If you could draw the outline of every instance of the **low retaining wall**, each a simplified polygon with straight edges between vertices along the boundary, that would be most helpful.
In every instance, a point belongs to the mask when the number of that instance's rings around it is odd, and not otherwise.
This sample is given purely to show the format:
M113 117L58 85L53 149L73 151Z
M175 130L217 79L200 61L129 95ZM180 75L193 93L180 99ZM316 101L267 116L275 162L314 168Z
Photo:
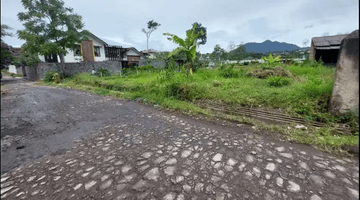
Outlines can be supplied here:
M70 76L79 73L90 73L94 69L95 71L100 68L107 69L111 72L118 72L122 70L122 67L120 62L116 61L103 61L101 62L89 62L69 63L65 63L64 69L61 70L61 64L59 63L49 63L43 62L31 67L25 67L26 75L29 81L30 80L40 80L43 76L46 71L55 70L59 71L63 71L64 76Z

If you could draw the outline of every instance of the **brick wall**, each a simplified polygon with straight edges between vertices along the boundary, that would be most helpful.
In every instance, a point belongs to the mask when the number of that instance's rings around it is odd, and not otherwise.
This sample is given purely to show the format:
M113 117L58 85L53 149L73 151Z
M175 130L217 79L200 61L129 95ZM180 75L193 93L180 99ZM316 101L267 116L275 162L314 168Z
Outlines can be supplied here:
M121 63L117 61L103 61L101 62L89 62L69 63L65 63L65 66L63 70L61 70L61 66L60 63L49 63L43 62L31 67L25 67L26 73L27 78L30 80L40 80L43 76L44 73L51 70L63 71L64 76L70 76L79 73L90 73L94 69L95 71L100 68L107 69L111 72L117 72L121 70L122 68Z

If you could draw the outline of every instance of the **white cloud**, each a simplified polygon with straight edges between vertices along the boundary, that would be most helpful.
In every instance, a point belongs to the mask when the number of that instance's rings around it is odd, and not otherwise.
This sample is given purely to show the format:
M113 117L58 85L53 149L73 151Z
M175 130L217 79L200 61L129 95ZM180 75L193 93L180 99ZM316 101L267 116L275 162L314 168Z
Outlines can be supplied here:
M358 28L359 18L359 0L309 0L287 1L283 0L263 1L248 0L244 1L232 0L224 1L204 0L185 0L181 2L169 0L152 0L125 1L109 0L104 1L90 0L85 1L71 0L65 0L65 6L74 8L74 12L81 15L85 24L86 28L101 38L107 38L124 45L133 46L140 50L146 49L146 35L140 31L146 27L148 20L154 20L162 25L150 35L149 48L170 51L177 46L165 38L162 33L169 32L185 38L185 31L191 28L191 23L198 22L207 28L208 37L207 43L199 48L202 53L211 52L216 44L220 44L225 49L231 40L240 45L240 41L249 42L262 42L269 39L275 41L291 43L301 46L304 39L309 39L327 32L331 35L339 33L351 32ZM17 13L23 11L20 1L8 0L2 0L2 24L6 24L16 29L22 29L22 25L17 19ZM15 38L4 38L9 45L18 46L24 42ZM312 26L311 28L303 29L307 26Z

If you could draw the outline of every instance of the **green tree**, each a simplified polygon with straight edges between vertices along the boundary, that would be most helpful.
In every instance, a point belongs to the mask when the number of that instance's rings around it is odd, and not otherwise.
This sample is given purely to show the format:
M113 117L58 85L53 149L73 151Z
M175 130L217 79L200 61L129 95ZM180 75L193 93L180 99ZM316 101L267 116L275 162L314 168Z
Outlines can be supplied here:
M64 65L64 56L68 53L67 49L75 50L81 42L89 36L89 32L87 30L83 30L84 26L81 16L73 13L73 9L68 7L64 7L64 2L61 0L20 0L26 11L18 13L18 17L21 22L23 22L25 29L17 32L19 38L26 41L22 48L23 55L21 60L25 61L28 60L30 65L31 64L39 62L38 55L43 55L58 54L60 58L60 62Z
M8 30L12 30L14 28L12 28L7 25L3 24L2 26L1 24L1 42L5 42L3 41L3 37L9 36L11 37L14 35L11 33L6 31Z
M246 56L246 48L244 44L239 44L241 45L238 45L235 49L231 50L228 54L230 60L241 60L245 58Z
M3 69L13 61L14 59L11 55L10 51L10 47L5 43L4 44L3 37L9 36L11 37L14 35L11 33L6 31L8 30L12 30L12 28L7 25L3 24L2 26L1 24L1 69Z
M148 28L149 29L145 30L144 27L141 31L146 34L147 40L147 51L148 49L148 41L152 32L156 30L161 24L158 23L153 20L152 20L147 23L148 25L147 29Z
M188 63L187 64L187 77L189 74L189 65L191 66L190 73L192 74L194 62L196 58L196 56L197 40L199 36L204 34L202 31L198 32L196 32L197 25L195 23L190 31L186 31L186 38L185 40L173 34L167 33L163 33L163 35L168 36L169 36L167 39L179 45L179 47L178 47L171 52L170 51L169 57L175 56L180 54L182 53L186 55Z
M207 40L207 31L206 27L203 27L201 23L196 22L192 24L192 26L196 25L197 28L195 29L195 33L200 33L198 39L197 38L198 45L202 45L206 44ZM187 32L192 30L193 29L189 29L188 31L187 29Z
M210 56L211 60L216 63L218 64L222 62L227 59L227 55L224 49L221 48L219 44L218 44L216 45L215 45L214 49Z

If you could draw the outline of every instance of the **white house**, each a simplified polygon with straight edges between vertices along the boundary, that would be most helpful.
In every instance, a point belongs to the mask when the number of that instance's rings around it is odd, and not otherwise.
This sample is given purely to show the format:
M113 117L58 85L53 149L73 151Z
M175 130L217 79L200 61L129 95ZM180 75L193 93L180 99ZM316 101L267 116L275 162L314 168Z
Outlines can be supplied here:
M90 33L90 35L89 40L92 41L94 53L94 61L104 61L108 59L105 56L105 48L108 44L99 38L94 35L95 34ZM80 43L79 45L79 49L74 52L73 50L67 49L68 52L64 57L65 62L68 63L84 61L84 57L80 55L81 50L82 52L81 45ZM60 59L58 55L49 55L47 56L39 56L40 60L44 62L60 62Z

